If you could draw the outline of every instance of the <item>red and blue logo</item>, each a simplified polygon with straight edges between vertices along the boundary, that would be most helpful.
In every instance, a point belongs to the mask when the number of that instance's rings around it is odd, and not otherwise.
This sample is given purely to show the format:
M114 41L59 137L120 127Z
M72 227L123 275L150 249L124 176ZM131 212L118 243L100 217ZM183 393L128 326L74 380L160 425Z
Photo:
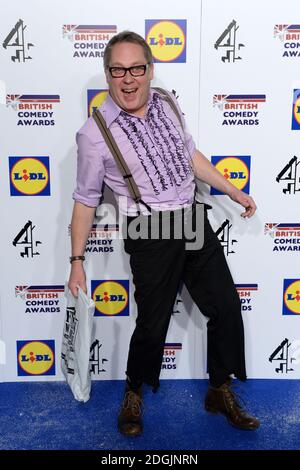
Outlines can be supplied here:
M211 162L216 168L224 177L226 179L231 182L234 186L248 194L250 190L250 172L251 156L211 156ZM225 194L213 187L211 188L210 194L215 195L221 195Z
M283 310L282 315L300 315L300 279L284 279L283 292Z
M116 25L84 25L68 24L63 26L62 30L63 32L63 38L67 38L73 45L73 57L80 58L95 58L99 59L103 58L105 48L110 39L117 33L117 29Z
M6 96L6 102L7 106L17 112L18 121L17 122L17 126L55 126L55 106L60 103L60 95L40 95L18 94L10 94Z
M182 350L182 343L165 343L163 356L161 368L162 371L167 370L176 370L177 368L177 352Z
M235 286L240 298L241 306L242 311L252 311L253 305L252 306L253 296L253 292L256 292L258 289L258 284L235 284Z
M300 24L276 24L274 28L274 37L279 39L283 47L283 51L282 57L300 57L299 45L300 33Z
M213 106L217 108L223 115L222 126L256 126L260 124L259 114L261 103L266 103L266 95L243 95L229 94L227 95L217 94L213 96Z

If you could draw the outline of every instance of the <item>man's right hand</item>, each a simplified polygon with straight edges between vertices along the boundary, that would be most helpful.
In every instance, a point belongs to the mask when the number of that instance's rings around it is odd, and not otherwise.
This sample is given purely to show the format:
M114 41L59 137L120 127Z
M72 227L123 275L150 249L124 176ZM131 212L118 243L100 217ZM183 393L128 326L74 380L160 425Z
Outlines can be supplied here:
M73 261L71 269L71 271L69 279L68 286L74 296L77 297L78 295L78 287L79 285L86 294L87 292L86 281L86 277L82 261L77 260L79 261Z

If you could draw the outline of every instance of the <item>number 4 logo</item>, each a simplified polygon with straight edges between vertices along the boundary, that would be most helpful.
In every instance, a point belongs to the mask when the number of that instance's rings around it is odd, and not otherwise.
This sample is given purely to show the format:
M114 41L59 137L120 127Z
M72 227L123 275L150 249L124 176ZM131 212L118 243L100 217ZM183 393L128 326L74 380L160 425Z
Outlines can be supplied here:
M35 45L31 43L26 43L25 38L25 33L26 25L24 25L24 22L21 18L15 25L4 40L3 45L4 49L7 49L7 47L11 47L15 48L15 55L10 56L13 62L19 61L17 62L24 62L28 60L32 59L32 57L28 55L26 57L26 52L29 48Z

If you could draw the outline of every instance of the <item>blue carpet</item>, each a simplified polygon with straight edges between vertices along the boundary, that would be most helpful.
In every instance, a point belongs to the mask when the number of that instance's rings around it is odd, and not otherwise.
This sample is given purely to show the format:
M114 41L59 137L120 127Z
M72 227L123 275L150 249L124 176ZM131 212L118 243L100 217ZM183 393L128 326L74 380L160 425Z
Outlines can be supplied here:
M300 448L300 380L249 380L245 383L239 383L240 393L249 410L261 420L261 427L255 431L242 431L230 426L223 416L207 413L202 406L207 386L207 380L162 380L160 390L155 394L147 387L144 394L144 434L136 438L126 438L119 434L116 427L116 418L124 388L124 381L103 381L93 382L91 399L85 404L76 402L66 384L61 382L0 383L0 449L13 450L77 450L246 450L291 450Z

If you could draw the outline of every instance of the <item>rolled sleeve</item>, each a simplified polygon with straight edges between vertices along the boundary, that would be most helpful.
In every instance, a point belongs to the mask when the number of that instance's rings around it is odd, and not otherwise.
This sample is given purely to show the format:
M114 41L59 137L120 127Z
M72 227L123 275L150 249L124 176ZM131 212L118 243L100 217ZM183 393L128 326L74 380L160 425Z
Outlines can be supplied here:
M99 144L91 142L88 136L80 132L76 133L77 150L77 182L75 190L73 193L73 199L87 206L94 207L98 207L102 194L103 181L105 173L104 162L99 150Z

